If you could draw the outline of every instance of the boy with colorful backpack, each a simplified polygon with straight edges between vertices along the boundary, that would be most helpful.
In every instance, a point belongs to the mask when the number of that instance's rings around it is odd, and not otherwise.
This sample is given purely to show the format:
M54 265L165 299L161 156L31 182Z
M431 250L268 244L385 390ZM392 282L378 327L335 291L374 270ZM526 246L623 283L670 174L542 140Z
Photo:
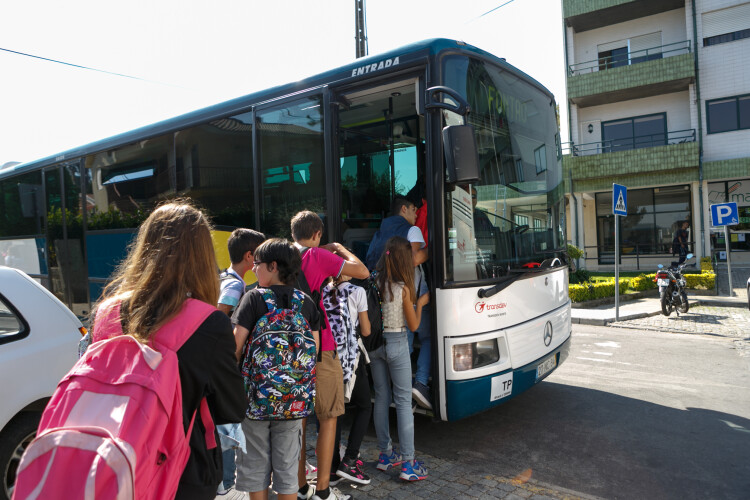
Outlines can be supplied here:
M281 500L292 500L296 498L298 487L297 471L301 453L302 420L313 413L316 390L316 362L320 320L317 307L309 296L291 286L300 271L300 254L286 239L270 239L261 244L255 251L253 269L257 277L259 287L245 294L232 318L237 349L236 353L244 379L248 401L246 417L241 426L247 440L247 452L237 453L237 490L249 492L252 500L267 500L272 472L274 489Z

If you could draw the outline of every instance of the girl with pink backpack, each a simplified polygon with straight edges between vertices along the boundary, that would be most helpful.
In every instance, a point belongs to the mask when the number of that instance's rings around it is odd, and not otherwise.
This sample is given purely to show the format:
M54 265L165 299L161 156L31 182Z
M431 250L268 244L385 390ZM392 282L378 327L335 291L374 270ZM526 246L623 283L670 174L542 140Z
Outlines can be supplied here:
M209 223L204 213L183 201L173 201L155 209L141 227L126 259L122 263L97 304L91 344L81 358L60 383L42 417L37 437L26 451L19 466L14 498L58 498L211 499L222 477L221 449L216 446L215 424L242 422L246 405L243 383L234 355L235 346L230 319L215 308L220 290Z

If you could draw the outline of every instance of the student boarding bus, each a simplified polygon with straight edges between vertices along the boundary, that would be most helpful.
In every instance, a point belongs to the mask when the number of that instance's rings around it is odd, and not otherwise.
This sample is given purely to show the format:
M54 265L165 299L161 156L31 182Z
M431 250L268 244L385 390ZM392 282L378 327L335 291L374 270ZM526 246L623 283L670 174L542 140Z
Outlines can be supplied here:
M5 265L21 269L36 278L80 316L86 316L143 219L160 201L182 195L193 199L212 216L219 266L227 267L226 237L234 227L255 228L270 236L290 237L290 218L305 208L320 214L326 225L325 241L341 241L364 260L371 239L395 196L417 195L427 203L429 261L425 263L431 294L433 410L437 419L457 420L498 405L539 383L568 356L571 324L564 214L564 188L556 107L552 94L532 78L493 55L460 42L436 38L359 61L298 82L243 97L29 163L0 170L0 255Z

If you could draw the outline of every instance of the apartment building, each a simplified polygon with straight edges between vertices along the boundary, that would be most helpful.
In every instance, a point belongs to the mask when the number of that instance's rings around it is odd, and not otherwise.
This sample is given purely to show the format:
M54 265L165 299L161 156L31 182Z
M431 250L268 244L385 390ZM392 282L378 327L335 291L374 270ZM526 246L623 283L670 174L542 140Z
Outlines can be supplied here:
M614 217L612 213L612 183L624 184L628 189L628 216L620 218L621 269L649 269L671 260L673 235L681 221L689 221L690 250L698 256L725 257L723 230L711 227L710 204L736 200L740 213L740 224L730 229L731 263L750 263L750 1L742 0L563 0L569 122L569 142L562 147L568 196L567 225L569 240L586 251L584 266L591 270L608 270L614 267Z

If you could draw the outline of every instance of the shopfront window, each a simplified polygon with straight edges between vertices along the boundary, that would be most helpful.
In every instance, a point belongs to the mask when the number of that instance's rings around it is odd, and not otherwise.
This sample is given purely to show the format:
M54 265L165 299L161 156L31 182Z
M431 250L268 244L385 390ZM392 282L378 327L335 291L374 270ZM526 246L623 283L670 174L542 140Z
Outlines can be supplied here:
M739 224L728 227L730 238L730 249L734 251L750 251L750 179L741 179L737 180L708 183L708 196L710 204L732 202L737 203L739 215ZM711 242L714 250L725 251L724 228L721 228L711 228Z
M691 219L691 193L688 185L633 190L628 190L628 214L620 219L620 233L621 255L636 254L659 254L670 253L675 232L684 220L690 224L690 241L693 242L693 229ZM614 215L612 215L612 192L596 193L597 231L597 239L600 263L612 263L614 256Z

